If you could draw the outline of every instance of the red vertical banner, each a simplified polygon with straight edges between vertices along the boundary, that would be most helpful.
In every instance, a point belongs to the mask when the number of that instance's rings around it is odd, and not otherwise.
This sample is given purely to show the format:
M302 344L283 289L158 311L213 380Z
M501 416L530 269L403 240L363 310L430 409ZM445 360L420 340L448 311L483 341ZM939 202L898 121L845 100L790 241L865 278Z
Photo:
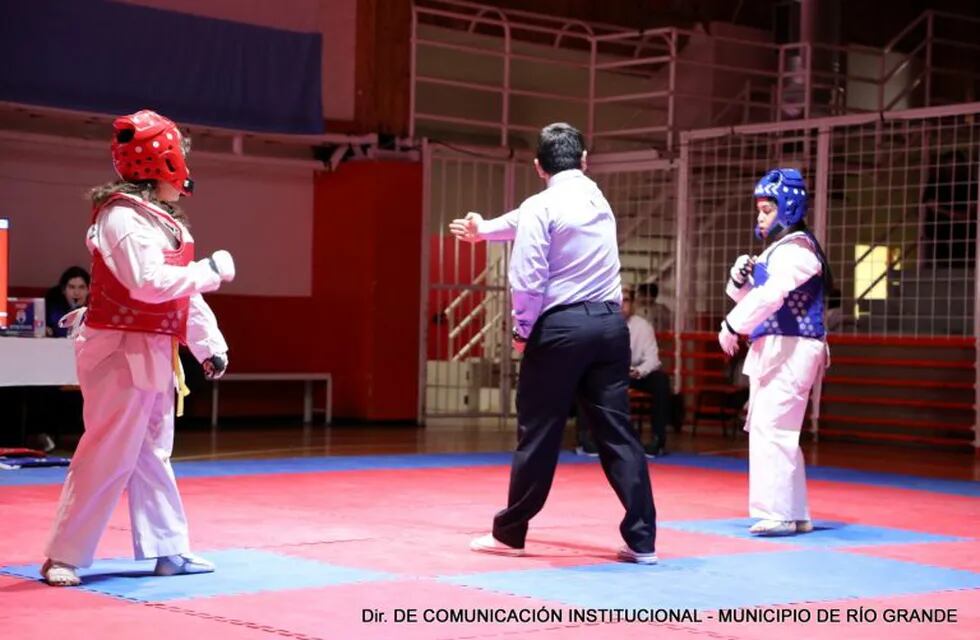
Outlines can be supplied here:
M364 420L415 421L417 414L419 386L419 317L421 302L422 169L420 163L369 161L344 163L336 171L319 173L315 176L313 286L316 307L307 320L316 342L309 347L321 369L333 373L336 415Z
M7 309L8 275L8 243L9 223L8 219L0 218L0 328L6 328L8 324Z

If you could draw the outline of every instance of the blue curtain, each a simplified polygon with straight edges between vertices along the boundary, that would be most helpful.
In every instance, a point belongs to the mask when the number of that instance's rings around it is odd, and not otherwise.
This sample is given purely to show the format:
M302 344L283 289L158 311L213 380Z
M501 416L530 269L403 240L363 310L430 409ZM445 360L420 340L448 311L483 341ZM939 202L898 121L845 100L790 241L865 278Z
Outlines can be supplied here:
M0 10L0 100L96 112L122 114L149 107L177 121L253 131L296 133L318 133L323 131L321 96L321 34L299 33L100 0L2 0Z

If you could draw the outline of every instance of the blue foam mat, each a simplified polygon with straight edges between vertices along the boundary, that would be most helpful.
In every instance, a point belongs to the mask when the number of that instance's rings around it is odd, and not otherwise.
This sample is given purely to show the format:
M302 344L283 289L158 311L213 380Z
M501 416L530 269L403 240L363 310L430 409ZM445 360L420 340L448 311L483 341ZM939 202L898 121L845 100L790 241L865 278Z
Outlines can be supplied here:
M152 575L154 560L138 561L130 559L97 560L93 566L79 571L84 589L102 594L148 602L160 602L170 600L322 587L335 585L394 579L396 575L384 572L342 567L304 558L249 549L229 549L202 554L217 565L215 573L161 577ZM13 565L0 568L3 573L20 577L39 580L39 564Z
M27 468L56 467L67 467L70 463L70 458L51 456L0 456L0 468L6 466L10 469Z
M175 474L180 478L223 477L246 475L349 471L446 468L476 466L493 466L510 465L513 452L490 452L486 453L407 454L395 455L290 457L280 458L192 461L174 463ZM0 486L9 486L62 483L67 472L63 469L23 469L16 472L0 473ZM561 464L593 464L595 459L564 452L560 456Z
M635 609L658 608L712 610L722 608L783 604L930 593L942 590L980 588L980 573L936 567L901 561L827 550L799 550L670 559L652 567L619 563L549 569L468 574L439 578L444 582L582 607Z
M806 534L760 538L768 541L806 547L848 547L964 541L966 538L901 529L841 522L815 520L814 531ZM658 527L663 528L746 539L761 539L749 533L748 529L756 520L746 518L667 521L658 523Z
M414 469L509 465L512 457L511 451L490 453L459 453L313 457L175 462L174 467L178 477L186 478L293 473L372 470ZM832 467L809 466L807 470L808 478L904 489L919 490L980 498L980 482L958 481L861 471ZM691 467L743 473L747 473L747 460L736 458L690 454L672 454L650 463L655 477L658 465ZM62 483L66 472L62 467L0 471L0 486L15 486ZM560 458L561 464L599 464L597 459L563 452Z

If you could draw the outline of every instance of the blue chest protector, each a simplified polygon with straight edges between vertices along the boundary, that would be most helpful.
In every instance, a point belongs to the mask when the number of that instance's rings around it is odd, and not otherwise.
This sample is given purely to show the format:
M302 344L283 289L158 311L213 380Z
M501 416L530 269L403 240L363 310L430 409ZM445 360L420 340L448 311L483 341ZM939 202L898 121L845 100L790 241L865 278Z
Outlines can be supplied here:
M766 335L781 335L821 339L825 337L824 316L824 280L822 274L816 274L800 286L789 293L782 307L753 330L749 339L754 340ZM767 263L756 262L753 272L753 287L763 286L769 277ZM769 252L768 260L772 256L776 248Z

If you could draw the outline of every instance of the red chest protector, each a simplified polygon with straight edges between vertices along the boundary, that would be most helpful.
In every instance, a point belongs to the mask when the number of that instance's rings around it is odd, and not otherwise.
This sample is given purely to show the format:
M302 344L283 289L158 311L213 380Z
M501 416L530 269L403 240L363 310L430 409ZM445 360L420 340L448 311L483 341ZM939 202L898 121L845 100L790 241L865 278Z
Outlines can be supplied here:
M186 329L190 298L185 297L160 303L147 303L133 299L128 290L109 269L97 249L93 254L89 303L85 318L85 324L98 328L173 335L186 344ZM115 194L93 211L92 220L93 224L101 211L112 204L122 201L143 213L148 214L174 229L177 236L178 249L163 249L165 265L185 266L194 260L194 243L185 240L183 227L170 216L138 198L122 194Z

